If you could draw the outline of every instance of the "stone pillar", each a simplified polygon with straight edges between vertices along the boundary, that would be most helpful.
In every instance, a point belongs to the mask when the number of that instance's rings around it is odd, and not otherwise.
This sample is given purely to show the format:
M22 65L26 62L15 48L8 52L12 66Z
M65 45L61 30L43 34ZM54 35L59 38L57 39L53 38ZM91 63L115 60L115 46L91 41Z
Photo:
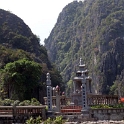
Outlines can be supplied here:
M56 87L56 111L59 112L60 112L60 89L58 85Z
M84 73L82 71L82 88L81 86L82 90L82 111L86 111L88 107L87 104L87 84L86 86L87 81Z
M86 79L86 92L89 93L89 81L90 80Z
M75 85L76 85L74 81L73 81L74 93L76 93L76 89Z
M84 74L83 73L82 71L82 112L81 116L83 120L88 120L90 116L89 114L89 110L87 100L87 93L86 89L87 89L86 85L87 81L86 83L86 78Z
M52 90L53 90L53 92L52 96L55 96L56 88L54 86Z
M50 75L51 74L47 73L47 79L46 83L47 87L47 99L48 111L51 111L52 113L52 91L51 84Z
M42 119L45 120L46 120L46 112L45 108L42 108Z
M89 82L89 87L90 93L92 93L91 86L91 79Z
M86 111L87 109L87 96L86 87L86 83L83 83L82 86L82 107L83 109L81 110Z

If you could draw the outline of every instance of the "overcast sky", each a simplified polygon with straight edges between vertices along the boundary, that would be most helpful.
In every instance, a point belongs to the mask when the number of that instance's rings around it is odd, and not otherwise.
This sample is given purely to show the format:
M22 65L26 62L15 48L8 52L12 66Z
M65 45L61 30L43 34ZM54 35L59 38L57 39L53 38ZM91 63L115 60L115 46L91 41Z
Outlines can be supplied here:
M9 10L10 11L22 19L31 29L33 33L39 36L41 40L41 44L43 44L44 39L48 37L57 20L59 14L65 6L69 3L73 2L73 0L0 0L0 8L5 10Z

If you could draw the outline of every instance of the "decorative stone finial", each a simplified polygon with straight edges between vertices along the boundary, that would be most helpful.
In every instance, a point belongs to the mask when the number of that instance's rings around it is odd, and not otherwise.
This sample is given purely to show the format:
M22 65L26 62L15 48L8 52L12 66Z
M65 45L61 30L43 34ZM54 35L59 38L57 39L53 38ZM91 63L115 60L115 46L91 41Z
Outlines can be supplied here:
M51 79L50 78L50 74L48 72L46 78L47 76L47 80Z
M47 78L46 83L47 85L51 85L50 74L48 72L46 78Z
M62 92L62 95L65 95L65 92Z
M56 91L59 91L60 89L58 85L56 87Z
M55 89L57 88L53 87L53 91L57 90Z
M80 62L79 62L81 66L83 64L82 59L81 57L80 59Z

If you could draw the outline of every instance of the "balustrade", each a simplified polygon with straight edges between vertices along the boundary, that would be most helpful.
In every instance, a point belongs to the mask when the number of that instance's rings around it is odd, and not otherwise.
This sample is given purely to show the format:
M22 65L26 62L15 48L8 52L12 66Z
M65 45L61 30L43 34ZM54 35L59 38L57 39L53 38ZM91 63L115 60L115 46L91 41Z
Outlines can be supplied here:
M67 105L68 102L71 102L71 98L68 98L63 95L61 96L60 97L60 105L61 105L64 106L62 105ZM52 96L52 105L55 106L56 106L56 96ZM47 97L44 97L45 102L45 106L47 102Z
M0 106L0 117L12 117L17 116L15 117L22 116L29 116L27 117L36 116L40 116L44 119L46 119L46 117L45 108L47 107L43 106Z
M88 95L88 104L89 106L94 105L106 104L107 105L117 104L118 102L118 96L102 95Z

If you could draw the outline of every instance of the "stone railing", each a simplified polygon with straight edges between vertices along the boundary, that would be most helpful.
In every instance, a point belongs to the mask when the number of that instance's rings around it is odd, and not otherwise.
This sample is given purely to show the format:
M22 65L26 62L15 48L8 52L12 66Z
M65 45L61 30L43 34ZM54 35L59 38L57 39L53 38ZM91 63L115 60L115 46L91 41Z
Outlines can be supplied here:
M61 106L66 105L67 105L68 102L71 102L71 98L69 98L64 95L63 95L61 96L60 97L60 104ZM52 96L52 105L55 106L56 106L56 96ZM45 105L47 105L47 97L44 97Z
M118 102L118 96L114 95L113 96L109 95L92 95L88 94L87 98L88 104L89 106L96 105L104 104L109 105L117 104ZM69 98L64 95L60 96L60 105L68 105L66 104L71 102L71 98ZM55 106L56 106L56 96L52 96L52 105ZM45 103L46 106L47 104L47 97L44 97Z
M0 117L2 118L6 117L15 118L21 117L21 118L25 117L29 117L33 116L37 117L35 116L40 116L43 118L41 119L46 119L46 106L0 106Z
M113 96L109 95L88 95L88 104L89 106L94 105L98 105L103 104L110 105L111 103L111 105L119 103L118 102L118 96L114 95Z
M90 112L89 110L91 118L96 118L98 120L117 120L115 121L119 120L123 120L124 118L124 108L102 108L98 109L90 109Z

